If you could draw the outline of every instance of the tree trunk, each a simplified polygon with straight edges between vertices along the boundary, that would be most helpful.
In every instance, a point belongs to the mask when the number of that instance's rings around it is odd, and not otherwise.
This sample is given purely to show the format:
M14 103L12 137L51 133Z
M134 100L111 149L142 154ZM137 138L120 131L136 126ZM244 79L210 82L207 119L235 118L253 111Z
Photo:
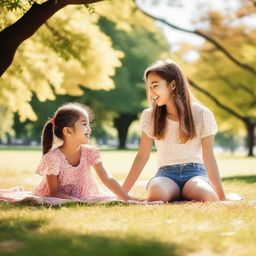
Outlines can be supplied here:
M127 114L122 114L118 117L114 119L114 126L117 130L118 132L118 136L119 142L118 149L126 149L126 141L129 127L132 122L137 119L137 115L136 114L132 114L126 113Z
M7 145L11 145L12 144L11 137L8 133L7 135Z
M254 132L256 124L253 124L249 122L248 122L244 125L246 125L247 135L247 140L248 152L248 156L250 157L254 156L253 148L254 148L255 137Z
M28 11L17 21L0 32L0 54L1 58L0 65L0 77L8 68L11 64L13 60L16 51L20 44L25 40L33 35L38 29L42 25L53 15L59 10L67 5L72 4L87 4L102 1L100 0L49 0L41 4L34 3Z

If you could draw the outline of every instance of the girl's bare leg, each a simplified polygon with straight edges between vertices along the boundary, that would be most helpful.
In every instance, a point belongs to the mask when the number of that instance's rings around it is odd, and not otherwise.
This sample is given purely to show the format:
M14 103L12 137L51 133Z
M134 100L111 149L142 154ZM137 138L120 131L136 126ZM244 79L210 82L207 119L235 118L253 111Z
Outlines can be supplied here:
M147 201L163 201L165 202L177 200L180 196L181 192L179 186L172 180L168 178L164 177L156 177L151 180L148 186L147 195Z
M196 177L194 177L187 181L184 186L182 191L182 195L185 199L189 200L206 201L212 202L213 201L217 201L219 200L218 196L211 185L203 178L198 176Z

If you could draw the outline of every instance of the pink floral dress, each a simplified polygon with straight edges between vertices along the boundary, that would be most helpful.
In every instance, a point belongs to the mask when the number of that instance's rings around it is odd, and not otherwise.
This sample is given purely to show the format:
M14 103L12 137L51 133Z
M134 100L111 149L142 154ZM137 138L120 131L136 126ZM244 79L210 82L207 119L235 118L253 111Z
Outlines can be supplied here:
M91 172L90 166L99 163L101 160L100 154L98 149L92 146L88 145L82 145L81 150L81 156L79 165L75 167L71 166L66 159L64 154L57 148L51 150L43 156L36 173L44 176L42 182L37 186L33 192L34 195L39 196L48 196L49 194L48 186L47 184L45 175L56 175L58 182L58 192L66 194L79 199L90 201L96 201L113 200L117 199L113 193L104 191L98 184Z

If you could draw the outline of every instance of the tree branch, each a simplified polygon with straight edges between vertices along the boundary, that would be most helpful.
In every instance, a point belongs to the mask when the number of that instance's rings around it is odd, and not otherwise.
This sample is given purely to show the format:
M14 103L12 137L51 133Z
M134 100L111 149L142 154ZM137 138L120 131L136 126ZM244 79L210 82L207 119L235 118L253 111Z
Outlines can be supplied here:
M250 102L249 100L243 103L243 106L246 106L250 108L256 106L256 96L253 90L247 87L241 83L240 82L237 86L232 84L227 78L219 74L217 75L220 77L214 80L220 80L227 84L229 87L235 90L239 91L244 91L249 96L253 99Z
M218 49L229 59L238 66L246 70L256 76L256 69L245 63L243 63L238 60L230 53L220 44L215 40L207 35L197 30L190 30L183 28L177 26L170 23L163 19L152 15L142 9L138 7L145 15L151 18L167 25L170 27L174 28L174 29L188 33L194 34L204 38L205 39L211 43Z
M238 86L233 85L228 79L220 74L219 73L219 78L217 79L224 81L227 85L236 90L241 90L247 93L249 97L250 96L251 96L253 100L253 102L256 102L256 96L253 90L244 85L245 84L239 83Z
M17 49L23 41L32 36L38 29L44 23L59 10L68 5L89 4L102 1L104 0L49 0L41 4L34 3L28 11L17 21L0 32L0 53L1 57L0 66L0 77L6 71L11 64L13 60L15 53Z
M234 85L227 77L222 75L220 70L218 69L216 65L214 65L210 68L213 69L215 71L215 75L217 76L211 77L209 78L212 80L218 80L222 81L227 84L227 85L235 90L242 90L248 94L248 96L252 97L252 101L249 105L253 104L251 105L253 106L256 102L256 96L255 92L251 89L249 88L245 85L241 83L238 84L238 86ZM202 58L207 64L208 60L208 59L202 56Z
M190 79L188 79L191 86L205 95L218 105L220 107L226 111L227 112L241 120L241 121L246 122L248 121L248 118L244 117L226 105L218 100L216 97L209 92L202 88L193 81Z
M217 81L219 80L225 83L230 87L235 90L241 90L247 93L252 99L251 101L244 102L243 106L248 106L249 108L254 107L256 106L256 95L254 91L245 85L241 83L237 84L237 86L232 83L227 77L222 75L220 70L218 69L216 65L214 65L210 68L214 70L216 75L213 77L209 77L209 79L213 81ZM206 64L208 61L208 59L202 55L202 58L205 62Z

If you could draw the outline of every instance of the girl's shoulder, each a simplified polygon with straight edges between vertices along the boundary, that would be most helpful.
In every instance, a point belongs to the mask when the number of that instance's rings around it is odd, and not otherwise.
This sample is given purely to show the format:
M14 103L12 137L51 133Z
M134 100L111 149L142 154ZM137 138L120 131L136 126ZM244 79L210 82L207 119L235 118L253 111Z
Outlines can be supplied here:
M88 153L92 153L97 152L100 150L98 148L92 145L87 144L83 144L82 146L81 144L81 148L82 152Z
M198 117L198 118L203 116L204 113L208 113L212 111L211 110L205 106L199 103L194 101L193 103L192 101L192 110L194 117Z
M81 147L82 153L82 157L85 157L83 158L88 160L86 161L92 166L97 163L101 161L101 158L100 153L98 148L94 146L86 144L83 144Z
M141 119L151 119L153 112L153 108L151 107L149 108L147 108L142 111L141 115Z
M58 175L60 171L60 167L63 161L63 157L60 153L59 149L57 148L55 148L51 150L45 154L44 154L36 171L37 174L44 175Z
M50 150L45 154L42 156L47 159L52 159L56 157L59 157L59 148L57 147L58 148L54 148Z
M142 111L142 115L144 113L148 114L152 114L153 110L153 109L154 108L150 107L145 109Z
M55 147L57 148L54 148L50 150L45 154L44 153L42 160L43 158L43 161L51 163L61 163L62 160L66 158L65 157L64 154L60 151L59 147Z

